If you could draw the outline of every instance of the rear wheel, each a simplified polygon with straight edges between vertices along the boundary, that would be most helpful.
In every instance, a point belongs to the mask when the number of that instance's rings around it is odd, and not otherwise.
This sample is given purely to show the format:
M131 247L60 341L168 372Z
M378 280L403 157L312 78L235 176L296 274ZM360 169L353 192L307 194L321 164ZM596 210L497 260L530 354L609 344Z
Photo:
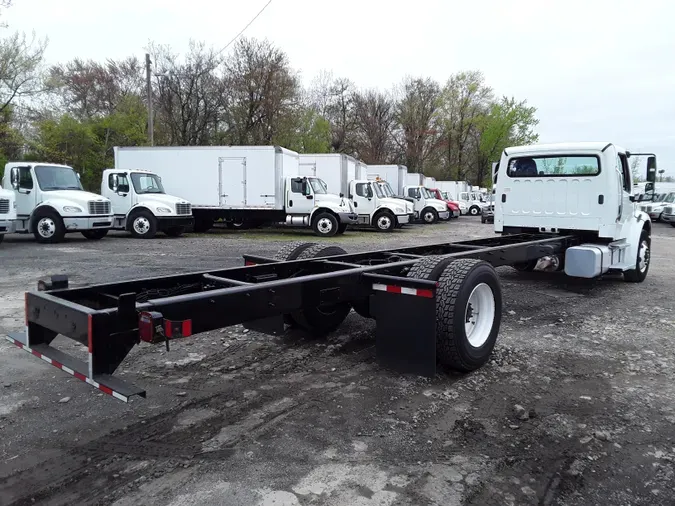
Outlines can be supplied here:
M99 230L93 230L83 231L82 234L86 239L91 240L99 240L106 236L108 232L108 229L103 229Z
M346 302L331 304L307 305L300 310L292 313L290 317L296 324L316 336L323 336L333 331L338 328L350 312L351 308L350 304ZM317 244L305 249L298 255L296 259L307 259L340 255L346 254L345 250L336 246L328 246Z
M497 339L501 320L502 298L500 283L495 269L489 263L475 259L463 259L455 260L439 257L429 257L415 264L408 273L408 277L439 281L436 297L436 341L437 357L440 363L458 371L467 372L477 369L488 361Z
M58 243L62 241L65 235L66 231L62 218L55 212L50 210L46 210L44 211L39 211L33 219L33 232L34 236L39 243Z
M426 208L422 211L421 215L423 220L425 224L433 224L437 222L438 220L438 214L436 210L432 208Z
M316 245L316 243L311 243L305 242L295 241L289 243L283 247L274 255L273 259L284 261L289 261L296 260L299 255L304 251L309 248ZM291 326L295 326L297 325L290 315L283 315L284 323Z
M640 238L636 262L636 268L624 272L624 280L628 282L642 282L646 277L650 266L651 250L650 252L651 240L650 235L648 231L643 229Z

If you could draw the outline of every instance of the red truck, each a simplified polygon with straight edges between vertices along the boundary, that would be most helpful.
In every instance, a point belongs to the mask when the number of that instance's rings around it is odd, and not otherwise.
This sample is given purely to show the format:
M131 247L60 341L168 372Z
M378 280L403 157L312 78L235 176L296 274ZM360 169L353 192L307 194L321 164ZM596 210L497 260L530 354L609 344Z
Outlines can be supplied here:
M460 215L460 209L457 203L454 202L445 198L439 189L427 188L427 190L431 192L434 197L439 200L446 202L448 209L450 212L450 218L458 218Z

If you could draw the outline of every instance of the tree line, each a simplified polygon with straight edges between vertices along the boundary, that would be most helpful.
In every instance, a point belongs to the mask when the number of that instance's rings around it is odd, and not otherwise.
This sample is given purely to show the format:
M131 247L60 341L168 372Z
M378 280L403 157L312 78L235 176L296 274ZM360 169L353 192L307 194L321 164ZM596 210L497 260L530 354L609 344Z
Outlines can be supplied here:
M323 71L306 87L284 52L266 39L240 38L227 54L194 41L184 55L179 55L166 45L150 44L148 49L153 65L151 85L154 120L154 144L161 146L223 145L281 145L301 153L347 153L369 164L405 164L409 171L421 172L443 180L467 180L474 184L490 185L490 167L507 145L536 142L536 109L523 100L497 95L479 71L458 72L442 84L425 77L407 77L389 89L361 89L351 80ZM145 62L135 57L118 60L96 61L77 59L56 65L45 66L44 53L47 42L17 34L0 40L0 164L10 159L37 160L71 165L80 172L86 188L98 189L102 169L113 166L113 146L149 145Z

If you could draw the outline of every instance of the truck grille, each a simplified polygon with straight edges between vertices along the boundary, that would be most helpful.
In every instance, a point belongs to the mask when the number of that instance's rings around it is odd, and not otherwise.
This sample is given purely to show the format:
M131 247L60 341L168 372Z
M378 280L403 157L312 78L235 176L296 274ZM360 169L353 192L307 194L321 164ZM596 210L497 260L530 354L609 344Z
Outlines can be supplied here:
M650 213L652 210L652 206L650 206L644 205L646 206L641 206L641 210L646 213Z
M10 207L10 203L9 199L0 199L0 214L9 214Z
M111 207L110 202L104 201L89 201L88 206L89 214L94 215L107 215L111 214Z
M671 206L669 206L664 208L664 214L668 215L672 215L673 213L674 208Z
M178 203L180 204L176 204L176 214L181 215L190 215L191 213L191 204L187 203L188 204L184 204Z

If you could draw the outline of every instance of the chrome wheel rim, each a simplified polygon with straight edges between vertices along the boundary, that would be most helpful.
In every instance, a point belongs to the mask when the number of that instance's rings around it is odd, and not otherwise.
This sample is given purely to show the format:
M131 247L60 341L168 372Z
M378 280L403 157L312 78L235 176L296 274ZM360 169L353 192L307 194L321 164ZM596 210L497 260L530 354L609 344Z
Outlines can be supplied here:
M649 264L650 258L650 250L648 242L645 240L643 240L640 245L638 256L638 265L640 272L644 273L647 269Z
M433 222L434 218L434 217L433 213L429 212L427 212L426 214L425 212L424 218L427 223L429 223Z
M56 232L56 225L53 219L49 217L44 217L39 220L37 227L38 234L43 238L48 239L54 236Z
M133 228L136 233L140 235L144 235L149 232L150 227L150 223L148 219L144 217L139 217L134 220L133 224Z
M392 223L390 218L387 216L380 216L377 220L377 224L380 229L385 230L389 229L390 228Z
M485 283L479 283L472 291L465 309L465 333L470 345L475 348L479 348L485 344L489 337L492 330L496 310L494 295L491 287Z
M322 219L318 220L317 227L321 234L326 234L330 233L333 229L333 224L331 220L327 218L320 218Z

